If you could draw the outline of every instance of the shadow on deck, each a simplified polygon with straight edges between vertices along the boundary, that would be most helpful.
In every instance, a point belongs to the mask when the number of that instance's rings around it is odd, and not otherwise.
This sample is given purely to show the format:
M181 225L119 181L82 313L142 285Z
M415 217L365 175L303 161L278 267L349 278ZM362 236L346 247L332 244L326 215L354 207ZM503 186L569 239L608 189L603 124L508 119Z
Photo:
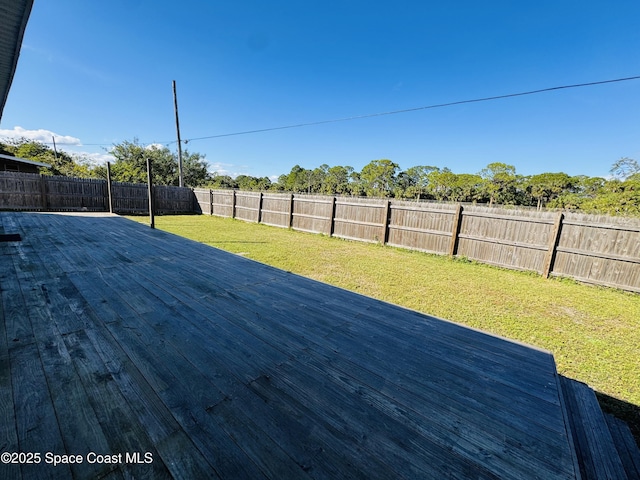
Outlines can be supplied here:
M0 234L20 234L21 241L0 243L0 330L0 442L3 452L39 452L41 461L22 465L0 463L0 478L326 478L468 478L491 479L526 478L579 479L582 466L574 448L572 397L566 397L551 354L288 273L114 216L19 213L0 212ZM81 463L50 464L46 455L77 455Z

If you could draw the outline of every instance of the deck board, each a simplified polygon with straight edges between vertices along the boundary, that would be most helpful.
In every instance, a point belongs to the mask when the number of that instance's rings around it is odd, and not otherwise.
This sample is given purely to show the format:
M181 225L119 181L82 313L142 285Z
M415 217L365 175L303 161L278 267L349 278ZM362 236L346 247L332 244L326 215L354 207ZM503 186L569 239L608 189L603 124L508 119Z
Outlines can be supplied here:
M98 453L151 452L153 464L81 465L66 467L5 465L3 470L16 478L67 478L72 472L76 477L197 478L517 478L578 479L552 355L546 352L316 282L111 215L49 214L0 212L0 229L21 234L22 241L0 243L1 340L0 433L7 449L74 454Z

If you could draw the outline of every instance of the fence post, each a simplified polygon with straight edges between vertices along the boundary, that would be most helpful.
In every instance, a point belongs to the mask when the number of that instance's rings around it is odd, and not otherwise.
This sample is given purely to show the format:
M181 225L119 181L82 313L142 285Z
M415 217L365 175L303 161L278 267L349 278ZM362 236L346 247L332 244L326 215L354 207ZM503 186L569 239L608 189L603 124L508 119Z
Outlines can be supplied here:
M387 200L386 202L384 214L384 218L383 233L382 237L383 241L383 245L387 244L389 240L390 227L391 217L391 200Z
M231 217L232 219L236 217L236 191L235 188L232 192L232 215Z
M41 174L40 177L41 202L43 211L47 211L47 206L48 202L47 202L46 181L45 176Z
M561 211L557 217L555 221L554 226L549 242L549 246L545 261L544 269L542 273L544 278L548 278L553 268L553 264L555 260L556 253L561 231L564 215Z
M148 185L149 212L150 218L150 228L155 229L154 214L154 209L152 177L152 172L151 161L148 157L146 160L147 167Z
M258 206L257 223L261 223L262 217L263 196L263 192L260 192Z
M210 215L213 215L213 192L210 188L209 190L209 201Z
M330 227L329 236L333 237L335 230L335 224L336 210L337 200L336 196L333 196L332 203L332 210L331 214Z
M113 205L112 186L111 167L110 162L107 162L107 188L108 200L109 212L113 214Z
M294 197L293 193L290 194L289 211L289 228L293 228L293 221L294 201Z
M461 204L458 204L455 212L453 221L452 234L449 251L449 256L454 257L457 253L458 245L460 229L461 225L463 208Z

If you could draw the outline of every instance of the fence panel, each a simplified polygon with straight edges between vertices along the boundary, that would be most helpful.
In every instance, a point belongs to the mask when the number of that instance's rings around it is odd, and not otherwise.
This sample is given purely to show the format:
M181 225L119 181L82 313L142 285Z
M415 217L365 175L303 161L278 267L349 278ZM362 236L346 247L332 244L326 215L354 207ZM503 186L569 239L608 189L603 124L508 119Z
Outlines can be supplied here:
M149 208L148 201L148 185L119 182L112 182L113 208L115 213L136 214L141 214L148 213Z
M195 208L195 213L211 215L212 213L211 207L212 207L211 203L212 191L209 189L194 188L193 192L195 204L198 208Z
M557 214L552 212L542 212L530 210L512 210L473 206L465 206L463 211L458 243L457 254L481 262L514 269L536 271L542 274L549 246L549 240L553 232L553 227Z
M192 213L194 210L194 193L190 188L173 186L158 185L153 187L155 204L155 211L160 214L177 213Z
M333 209L333 197L306 195L294 195L292 229L313 233L321 233L329 235L331 231L331 225Z
M108 206L107 181L99 179L93 179L77 178L61 176L43 176L46 191L47 205L47 209L57 211L71 211L75 210L90 211L104 211L108 210Z
M612 217L567 213L563 222L551 275L568 276L584 282L599 284L640 292L640 219L634 218Z
M215 215L225 217L234 217L234 196L235 194L233 190L212 190L212 200L213 210L212 215Z
M290 217L291 196L288 194L268 194L264 193L263 198L261 217L261 223L273 226L287 228L289 227Z
M43 209L43 183L41 175L37 174L12 172L0 172L0 208L6 209L25 210L39 210Z
M387 221L387 209L388 201L384 199L376 199L337 197L336 202L333 235L341 238L373 242L384 242L385 240Z
M259 215L260 193L254 192L246 192L236 191L235 196L236 200L235 211L235 218L252 222L259 222Z
M449 250L453 228L453 221L456 210L456 205L417 202L393 201L391 205L391 211L389 227L389 236L388 245L439 254L447 254Z

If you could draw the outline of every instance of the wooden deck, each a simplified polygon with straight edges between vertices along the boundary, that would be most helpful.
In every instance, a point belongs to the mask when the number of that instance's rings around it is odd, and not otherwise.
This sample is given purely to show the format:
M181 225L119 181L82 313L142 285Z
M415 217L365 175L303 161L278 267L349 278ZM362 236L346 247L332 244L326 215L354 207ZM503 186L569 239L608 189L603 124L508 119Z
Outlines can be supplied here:
M579 475L554 361L548 353L319 283L117 217L104 214L53 214L0 212L0 234L19 234L22 241L0 242L0 451L40 453L41 463L0 465L0 478L58 478L391 479L395 478L576 479ZM51 455L79 455L83 463L51 465ZM112 460L116 463L90 463L94 460Z

